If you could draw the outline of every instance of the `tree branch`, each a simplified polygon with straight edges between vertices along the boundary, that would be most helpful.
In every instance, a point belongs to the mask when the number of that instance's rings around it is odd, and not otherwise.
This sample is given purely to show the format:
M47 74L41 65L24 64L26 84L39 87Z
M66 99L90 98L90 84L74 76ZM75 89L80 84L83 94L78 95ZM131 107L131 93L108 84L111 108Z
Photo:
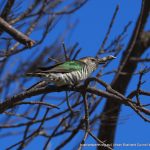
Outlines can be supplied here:
M28 47L32 47L35 43L36 42L32 40L27 36L13 27L3 19L0 17L0 29L6 32L11 35L14 39Z

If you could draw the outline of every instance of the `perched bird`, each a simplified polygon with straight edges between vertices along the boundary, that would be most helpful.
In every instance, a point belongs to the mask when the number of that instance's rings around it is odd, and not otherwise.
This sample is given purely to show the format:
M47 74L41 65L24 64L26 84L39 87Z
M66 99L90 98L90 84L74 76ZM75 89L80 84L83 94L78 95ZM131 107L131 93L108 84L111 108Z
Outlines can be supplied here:
M111 55L106 57L101 58L87 57L82 58L78 60L68 61L54 65L55 66L45 67L39 68L38 70L32 73L28 73L25 75L35 77L40 77L45 78L43 79L49 82L49 83L53 83L58 86L69 85L75 85L79 83L79 82L88 78L93 71L97 69L99 64L103 64L110 60L111 60L117 57L115 57Z

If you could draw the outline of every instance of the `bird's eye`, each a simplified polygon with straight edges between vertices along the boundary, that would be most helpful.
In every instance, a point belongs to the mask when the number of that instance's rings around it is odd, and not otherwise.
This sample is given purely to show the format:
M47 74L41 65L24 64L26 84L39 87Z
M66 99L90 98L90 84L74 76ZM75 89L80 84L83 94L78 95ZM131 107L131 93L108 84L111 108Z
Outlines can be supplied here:
M92 62L96 61L94 60L96 59L91 59Z

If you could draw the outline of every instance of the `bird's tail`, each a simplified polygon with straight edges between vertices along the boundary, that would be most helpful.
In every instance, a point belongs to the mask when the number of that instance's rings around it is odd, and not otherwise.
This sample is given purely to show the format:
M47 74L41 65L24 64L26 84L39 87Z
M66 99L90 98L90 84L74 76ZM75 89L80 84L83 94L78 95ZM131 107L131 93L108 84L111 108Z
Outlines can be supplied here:
M26 73L25 76L30 77L46 77L46 74L44 73L36 72L34 73Z

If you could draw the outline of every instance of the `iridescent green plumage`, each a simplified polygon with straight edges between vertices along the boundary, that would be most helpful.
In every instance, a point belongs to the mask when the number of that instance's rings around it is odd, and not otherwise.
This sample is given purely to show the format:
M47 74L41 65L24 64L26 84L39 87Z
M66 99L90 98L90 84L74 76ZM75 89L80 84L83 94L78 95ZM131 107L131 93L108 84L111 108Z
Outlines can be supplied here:
M41 71L41 73L68 73L73 71L77 71L78 69L78 71L82 69L84 65L86 65L85 63L77 60L73 61L69 61L55 65L50 67L45 67L41 68L40 67L38 71Z

